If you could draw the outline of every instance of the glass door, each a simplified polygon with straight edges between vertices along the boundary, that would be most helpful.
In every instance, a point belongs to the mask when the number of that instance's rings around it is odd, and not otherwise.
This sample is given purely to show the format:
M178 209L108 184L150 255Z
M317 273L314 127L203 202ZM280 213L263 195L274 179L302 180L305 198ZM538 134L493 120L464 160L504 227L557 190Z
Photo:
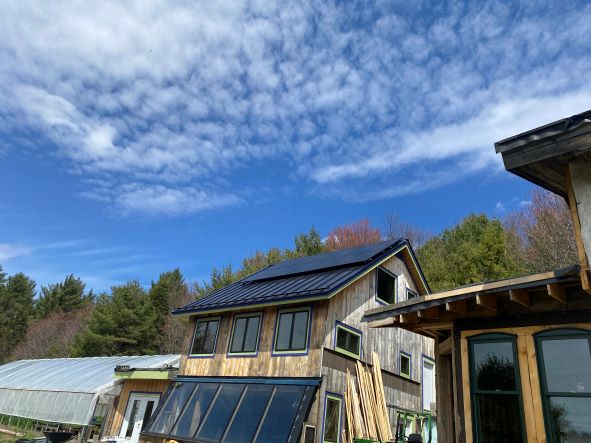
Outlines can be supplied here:
M158 403L160 396L156 394L147 394L131 393L128 402L119 437L131 443L137 443L140 435L155 409Z

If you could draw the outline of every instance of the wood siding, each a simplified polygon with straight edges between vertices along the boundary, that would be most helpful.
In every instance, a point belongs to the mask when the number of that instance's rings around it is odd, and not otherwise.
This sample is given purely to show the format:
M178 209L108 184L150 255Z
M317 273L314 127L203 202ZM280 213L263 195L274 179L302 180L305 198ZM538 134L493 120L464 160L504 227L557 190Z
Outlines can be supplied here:
M107 437L114 437L119 435L126 409L130 393L136 392L141 393L158 393L163 394L168 388L170 381L168 380L135 380L131 379L125 381L122 386L121 392L110 418L110 423L106 426L107 432L103 434Z

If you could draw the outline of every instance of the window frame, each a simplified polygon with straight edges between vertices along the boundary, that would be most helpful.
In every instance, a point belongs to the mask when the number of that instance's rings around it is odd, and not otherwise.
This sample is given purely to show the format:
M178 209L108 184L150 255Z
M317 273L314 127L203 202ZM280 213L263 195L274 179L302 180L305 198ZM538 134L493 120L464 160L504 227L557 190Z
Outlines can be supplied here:
M406 296L407 300L418 297L418 293L414 290L408 287L406 287ZM412 296L408 296L411 294L412 294Z
M339 394L327 391L326 390L324 404L324 409L322 427L322 443L333 443L331 442L326 442L325 438L326 430L326 417L328 402L329 399L339 402L339 411L338 422L337 443L341 443L341 439L343 422L343 396Z
M276 318L272 344L271 349L271 356L303 356L307 355L309 351L312 320L312 306L306 306L304 307L282 309L278 309L276 313ZM292 313L303 312L307 312L307 319L306 338L305 340L306 344L304 349L300 350L276 350L277 341L279 333L279 327L281 315L287 313ZM293 338L293 322L290 337L290 342Z
M410 380L412 379L412 354L407 352L403 350L400 350L399 353L398 364L399 362L399 375ZM408 375L403 373L402 370L402 359L403 357L408 358L409 364L409 370Z
M203 317L196 320L192 338L188 354L188 358L212 358L215 356L222 320L221 316L216 316L212 317ZM200 353L198 354L192 353L195 339L198 328L199 322L206 322L215 321L218 320L218 327L217 329L212 353Z
M379 304L389 306L387 305L392 305L398 303L398 277L400 277L389 270L381 266L377 266L375 272L375 299ZM389 302L380 298L378 294L380 292L378 291L379 273L381 271L385 273L394 279L394 288L393 301Z
M228 342L227 357L256 357L258 354L262 329L263 316L263 312L259 311L255 312L252 312L240 314L235 314L232 323L232 327L230 336ZM236 324L237 320L244 318L253 318L258 316L259 322L257 332L255 347L255 351L248 351L232 352L232 344L234 339ZM247 329L245 329L245 337L246 333Z
M582 393L566 392L550 392L548 389L546 371L543 356L542 342L544 339L549 340L554 340L578 338L582 338L586 337L591 349L591 330L579 328L559 328L541 331L535 334L535 346L536 358L538 366L538 372L540 380L540 392L542 403L545 427L546 439L547 443L555 443L553 436L555 435L554 422L551 418L550 403L550 397L591 398L591 392Z
M360 360L363 353L363 333L359 330L337 320L335 323L333 348L335 351L352 358L358 359ZM357 354L353 353L349 350L338 347L337 343L338 333L339 328L350 334L356 335L359 339L359 353Z
M527 442L526 426L524 417L523 396L521 384L521 369L519 365L519 360L516 335L502 332L488 332L468 337L468 372L470 387L470 402L472 425L472 437L474 443L479 443L480 424L478 420L478 403L476 400L478 395L517 395L518 401L520 419L522 438L523 443ZM515 391L501 391L477 390L475 382L474 353L474 344L483 343L502 343L507 342L512 344L515 378Z
M436 369L436 361L434 358L424 354L422 354L421 364L421 398L422 410L425 411L431 412L430 403L428 408L426 408L424 402L424 371L425 361L433 366L433 378L432 383L433 389L433 395L437 403L437 397L436 382L437 378Z

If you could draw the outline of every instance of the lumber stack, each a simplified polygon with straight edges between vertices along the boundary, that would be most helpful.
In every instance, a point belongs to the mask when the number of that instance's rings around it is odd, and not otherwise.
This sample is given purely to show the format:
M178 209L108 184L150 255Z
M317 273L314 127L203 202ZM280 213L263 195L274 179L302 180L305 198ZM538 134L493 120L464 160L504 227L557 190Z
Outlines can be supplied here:
M365 365L357 360L356 369L357 384L353 381L348 370L346 377L346 388L344 397L347 428L343 440L352 443L354 437L359 437L379 440L383 442L393 441L393 436L388 415L385 398L383 383L378 355L374 352L372 356L372 366Z

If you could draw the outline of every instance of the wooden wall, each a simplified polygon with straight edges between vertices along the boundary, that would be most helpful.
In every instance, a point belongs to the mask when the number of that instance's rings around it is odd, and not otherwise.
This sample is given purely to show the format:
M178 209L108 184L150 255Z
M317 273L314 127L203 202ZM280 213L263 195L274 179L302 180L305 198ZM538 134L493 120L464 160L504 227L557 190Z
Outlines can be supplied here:
M124 381L120 395L110 416L109 422L106 426L106 432L103 433L105 437L113 437L119 435L126 409L130 393L134 392L151 393L159 393L163 394L168 388L170 381L168 380L141 380L129 379Z

